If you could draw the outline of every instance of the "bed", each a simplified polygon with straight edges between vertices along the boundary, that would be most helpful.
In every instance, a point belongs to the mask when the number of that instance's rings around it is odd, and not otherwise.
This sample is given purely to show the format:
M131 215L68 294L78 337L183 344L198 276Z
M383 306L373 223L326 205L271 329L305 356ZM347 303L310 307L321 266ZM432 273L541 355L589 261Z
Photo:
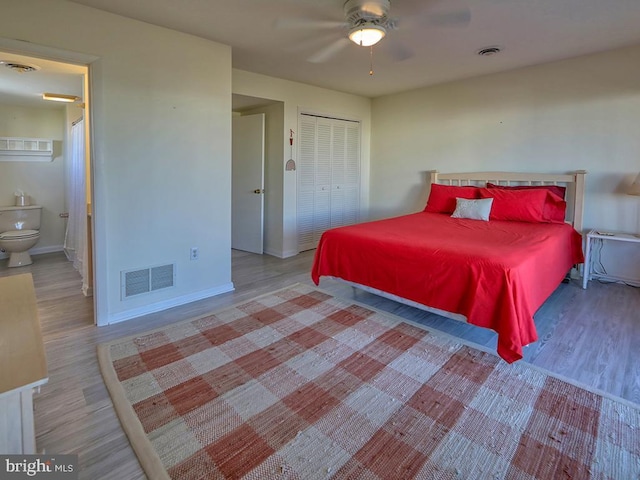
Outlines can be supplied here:
M318 285L322 276L336 278L381 295L478 326L493 329L498 335L497 353L509 363L522 359L522 347L538 340L533 315L564 279L573 267L583 262L581 238L585 171L568 174L535 174L500 172L477 172L457 174L442 174L430 172L430 198L423 212L328 230L322 235L316 251L312 271L312 279Z

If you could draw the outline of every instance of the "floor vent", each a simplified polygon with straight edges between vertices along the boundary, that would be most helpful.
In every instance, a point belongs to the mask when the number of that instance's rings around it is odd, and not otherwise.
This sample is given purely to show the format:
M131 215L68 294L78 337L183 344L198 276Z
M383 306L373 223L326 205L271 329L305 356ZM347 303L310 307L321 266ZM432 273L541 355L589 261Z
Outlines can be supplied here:
M174 286L175 282L175 264L168 264L159 266L121 272L121 293L122 299Z

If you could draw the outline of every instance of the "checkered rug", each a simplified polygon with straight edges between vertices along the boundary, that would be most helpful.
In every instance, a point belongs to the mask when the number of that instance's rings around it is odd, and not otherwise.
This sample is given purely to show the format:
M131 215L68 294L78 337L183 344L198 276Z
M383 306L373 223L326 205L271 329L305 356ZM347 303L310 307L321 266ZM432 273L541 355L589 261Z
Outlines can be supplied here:
M310 286L297 285L222 311L144 334L98 346L101 368L120 420L149 478L200 479L389 479L430 478L553 479L640 479L640 407L581 388L523 363L508 365L491 353L479 351L454 339L348 301L338 300Z

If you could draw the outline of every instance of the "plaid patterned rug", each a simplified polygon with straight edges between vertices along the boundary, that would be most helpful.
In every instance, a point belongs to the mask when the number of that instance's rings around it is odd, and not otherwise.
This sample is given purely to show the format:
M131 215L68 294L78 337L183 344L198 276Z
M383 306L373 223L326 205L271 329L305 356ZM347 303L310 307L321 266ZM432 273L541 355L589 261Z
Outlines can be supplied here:
M412 478L623 479L640 478L640 407L586 390L521 363L509 365L490 353L480 351L445 336L345 300L338 300L312 287L297 285L210 315L176 324L149 333L99 346L100 366L122 424L149 478L199 479L236 478L259 479L407 479Z

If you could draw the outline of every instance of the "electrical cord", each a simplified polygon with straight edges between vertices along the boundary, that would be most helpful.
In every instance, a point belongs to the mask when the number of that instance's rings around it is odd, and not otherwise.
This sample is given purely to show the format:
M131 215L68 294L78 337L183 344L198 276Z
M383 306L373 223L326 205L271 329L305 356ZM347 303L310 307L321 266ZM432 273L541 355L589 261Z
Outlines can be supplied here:
M607 271L602 262L602 251L604 243L603 239L596 239L592 248L593 248L594 260L595 260L594 265L594 272L598 275L608 275ZM599 267L600 271L597 271Z
M593 261L593 273L597 275L609 275L602 261L602 250L604 246L604 239L595 239L592 247ZM635 288L640 288L640 286L634 285L621 280L620 281L612 280L605 280L598 278L597 281L602 284L606 284L619 283Z

